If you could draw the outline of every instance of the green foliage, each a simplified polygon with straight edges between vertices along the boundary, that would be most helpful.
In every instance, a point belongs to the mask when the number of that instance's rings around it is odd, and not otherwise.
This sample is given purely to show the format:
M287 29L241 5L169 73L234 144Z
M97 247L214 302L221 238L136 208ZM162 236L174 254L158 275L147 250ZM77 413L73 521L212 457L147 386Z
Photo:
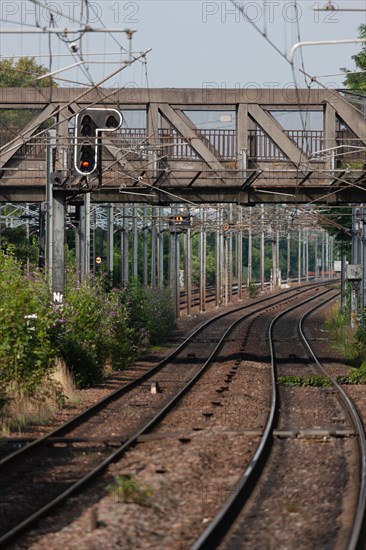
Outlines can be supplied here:
M339 255L348 254L349 260L350 258L352 239L352 209L348 207L341 207L334 209L322 209L320 212L320 224L330 235L334 236L335 249L339 251Z
M0 311L1 316L0 327L0 358L2 387L4 391L15 390L26 393L31 396L35 394L45 378L49 376L53 353L50 335L50 330L52 323L52 317L49 306L48 289L47 285L42 274L36 271L31 274L24 275L20 264L13 255L13 251L10 247L6 252L0 249L0 294L1 298Z
M62 357L70 370L78 387L84 387L98 382L104 375L106 366L122 370L142 351L141 340L145 335L145 346L151 343L157 344L169 333L174 325L174 312L170 295L165 291L150 291L135 283L126 291L111 290L109 281L102 277L86 279L80 285L73 270L67 277L66 302L61 306L53 306L50 301L48 285L43 274L37 271L27 274L13 254L14 247L8 247L7 251L0 250L0 314L0 408L5 404L8 396L15 392L41 399L54 396L61 402L63 396L51 379L56 357Z
M47 73L48 69L42 65L37 64L34 57L21 57L16 62L11 59L4 59L0 61L0 87L12 87L17 88L32 87L41 88L58 86L50 76L37 81L37 78ZM3 109L0 113L0 144L6 143L16 136L39 112L39 110L31 109ZM46 127L46 124L41 127Z
M344 83L348 88L355 90L362 91L366 91L366 48L364 45L361 50L358 54L352 56L358 71L357 73L353 73L347 69L343 68L341 70L346 73L346 77ZM366 44L366 24L361 24L358 29L359 33L359 38L364 38Z
M308 386L313 387L326 387L331 385L331 381L328 377L319 375L305 376L293 376L287 375L289 376L278 376L278 383L288 386L297 387L304 387Z
M359 365L366 362L366 323L365 319L358 320L357 327L355 333L354 351L357 353L358 361Z
M51 77L47 77L40 80L36 80L40 76L44 75L49 71L46 67L37 64L34 57L21 57L16 62L11 59L4 59L0 61L0 87L52 87L56 86Z
M148 505L150 499L153 494L153 489L145 485L139 483L132 474L124 475L119 475L115 476L114 483L107 487L110 495L122 500L124 502L132 502L144 506Z
M328 331L333 337L335 342L335 346L349 362L355 366L359 366L362 361L362 354L366 352L366 350L362 351L362 348L357 341L356 334L350 327L350 311L349 306L343 311L340 309L332 313L330 317L326 319L325 326ZM346 303L350 304L350 299L348 299Z
M159 344L170 332L175 324L175 316L174 305L169 291L165 289L145 289L138 280L133 280L123 292L123 302L127 309L129 327L134 331L134 340L137 346L149 343L153 345Z
M7 250L10 245L13 245L14 249L14 254L21 264L25 265L29 262L34 265L38 265L39 253L39 247L38 240L34 235L30 238L27 237L25 225L15 228L2 228L0 235L0 245L3 250Z
M336 380L340 384L366 384L366 363L363 363L360 368L355 368L351 369L351 371L349 375L343 376L337 376Z
M259 292L259 287L254 282L250 282L248 286L248 291L250 299L251 298L255 298L258 296Z
M68 274L67 299L64 305L55 311L54 326L54 344L74 376L76 385L81 388L99 381L103 376L105 366L109 362L117 369L127 367L134 355L131 351L131 331L128 327L126 312L120 301L120 297L118 291L105 292L103 278L85 279L82 284L78 284L74 274Z
M108 364L117 371L127 367L142 350L150 344L158 344L171 330L174 325L174 312L170 295L165 291L159 291L144 288L138 281L134 281L123 292L110 288L110 280L106 277L86 279L80 285L72 272L68 275L67 290L67 299L64 305L55 311L53 328L54 334L54 345L72 373L78 387L89 386L101 380Z

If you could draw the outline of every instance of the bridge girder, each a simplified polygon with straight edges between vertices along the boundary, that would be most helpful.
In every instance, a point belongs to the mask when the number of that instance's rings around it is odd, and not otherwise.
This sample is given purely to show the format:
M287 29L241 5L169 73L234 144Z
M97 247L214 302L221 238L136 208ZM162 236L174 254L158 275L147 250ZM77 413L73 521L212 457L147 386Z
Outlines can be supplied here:
M337 92L329 90L213 89L153 89L89 90L58 88L46 89L17 89L1 88L0 93L0 109L37 109L38 114L14 139L2 144L0 151L0 202L44 202L46 181L45 154L47 132L55 127L53 169L59 173L59 183L53 186L64 190L69 200L80 200L85 193L91 193L94 202L142 202L154 204L169 204L185 200L197 203L231 202L247 205L262 203L303 203L316 202L334 204L366 202L366 174L361 162L366 160L366 124L360 113ZM117 107L122 111L144 111L147 125L138 132L125 129L113 137L105 135L103 139L103 185L97 179L74 177L71 171L72 139L70 124L75 114L86 107L95 106ZM323 126L320 136L299 129L297 135L284 129L273 115L274 111L295 112L322 112ZM189 115L193 111L214 111L233 114L235 122L231 133L203 132ZM352 142L359 153L354 168L343 151ZM345 127L348 135L340 156L339 128ZM227 140L223 146L218 141L225 136ZM318 148L329 152L321 155ZM341 156L340 166L334 161Z

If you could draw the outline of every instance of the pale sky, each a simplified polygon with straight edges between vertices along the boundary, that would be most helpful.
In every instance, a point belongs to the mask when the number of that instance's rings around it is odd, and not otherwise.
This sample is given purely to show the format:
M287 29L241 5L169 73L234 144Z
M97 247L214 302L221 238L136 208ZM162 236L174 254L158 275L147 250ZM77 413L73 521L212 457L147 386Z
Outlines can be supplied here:
M293 0L243 0L237 3L243 8L240 13L230 1L174 0L88 0L89 11L85 9L80 17L81 0L0 0L1 29L20 28L24 30L51 26L72 29L79 25L58 15L58 11L77 20L89 18L89 26L137 30L133 35L132 48L134 53L152 49L147 56L147 64L137 62L107 82L108 87L131 85L142 87L200 87L208 85L226 88L267 87L279 88L292 84L294 80L290 65L254 27L266 35L284 55L288 56L292 46L298 41L358 38L358 25L366 22L366 11L353 11L366 9L366 0L338 0L333 6L351 11L315 11L314 8L323 7L329 1L298 0L296 12ZM86 75L79 68L62 72L59 76L82 83L96 82L118 67L110 62L126 59L125 54L121 56L121 46L127 48L126 33L105 34L87 33L81 37L72 35L78 48L77 54L73 58L64 37L26 34L0 34L1 57L31 55L53 71L79 60L78 56L81 50L85 59L100 60L103 64L90 64ZM305 83L299 71L302 51L305 71L313 76L319 76L322 83L332 87L342 87L343 76L322 77L340 72L340 67L355 68L350 57L361 50L361 43L352 45L310 46L297 51L295 58L295 77L300 86ZM48 10L36 3L47 4L52 7L54 22L50 21ZM73 83L58 82L63 86L73 86Z

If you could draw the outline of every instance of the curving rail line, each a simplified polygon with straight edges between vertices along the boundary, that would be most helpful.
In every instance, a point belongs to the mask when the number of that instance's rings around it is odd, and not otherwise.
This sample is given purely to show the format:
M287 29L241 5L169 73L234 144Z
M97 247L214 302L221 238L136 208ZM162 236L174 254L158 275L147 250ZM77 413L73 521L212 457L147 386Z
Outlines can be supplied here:
M356 432L359 449L361 470L360 475L360 483L357 506L350 538L348 545L348 550L356 550L361 542L363 534L366 509L366 439L364 427L362 421L352 400L332 376L327 372L319 361L309 343L304 333L303 323L306 318L317 309L325 304L319 304L303 315L300 320L299 325L299 333L306 348L317 366L318 370L325 376L329 378L339 397L344 409L350 417Z
M241 511L250 496L255 485L262 473L269 457L274 439L273 434L279 414L278 407L279 403L278 396L277 371L274 346L273 333L274 326L280 318L299 307L319 298L319 295L307 299L280 312L271 322L268 333L271 357L272 387L271 405L263 435L250 463L240 480L236 485L236 491L232 493L218 513L199 538L192 546L190 550L210 550L218 546ZM366 442L363 424L352 401L333 378L329 376L316 357L303 332L303 322L305 318L318 308L333 300L335 295L308 310L301 318L299 325L299 331L305 346L321 372L330 378L332 383L351 419L358 437L361 469L361 481L357 506L347 550L356 550L363 543L363 526L366 515Z
M255 311L250 311L245 317L253 315L269 307L282 302L285 295L296 296L303 288L290 289L277 295L273 295L259 300L254 304L245 305L219 315L202 325L172 353L155 367L137 379L119 389L112 394L59 428L6 457L0 461L0 470L20 460L24 461L34 452L46 444L49 439L63 436L73 428L79 425L110 403L148 379L159 371L166 365L173 362L180 352L189 345L190 341L216 322L226 317L258 305L261 307L255 307ZM209 355L191 379L181 389L159 412L132 435L116 450L110 454L94 468L45 505L5 532L0 533L0 544L5 545L11 541L27 528L64 500L102 472L110 463L119 459L124 452L136 442L138 437L152 429L167 413L199 378L206 369L221 348L222 344L238 323L242 322L243 317L241 316L228 326L225 332L213 347ZM306 285L305 290L311 289L315 285Z

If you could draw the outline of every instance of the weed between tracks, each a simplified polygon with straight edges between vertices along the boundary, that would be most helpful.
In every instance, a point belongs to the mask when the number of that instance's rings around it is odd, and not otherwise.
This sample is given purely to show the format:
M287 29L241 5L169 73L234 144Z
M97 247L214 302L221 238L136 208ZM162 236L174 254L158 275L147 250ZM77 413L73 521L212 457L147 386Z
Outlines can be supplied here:
M109 485L107 488L110 495L115 497L117 501L121 500L124 502L131 502L143 506L147 506L151 497L153 494L153 489L145 485L139 483L135 478L133 474L129 474L125 475L117 475L113 484Z
M325 376L316 375L310 376L293 376L287 375L289 376L278 376L278 383L283 385L295 387L306 387L304 386L313 387L326 387L331 385L331 382L329 378Z

